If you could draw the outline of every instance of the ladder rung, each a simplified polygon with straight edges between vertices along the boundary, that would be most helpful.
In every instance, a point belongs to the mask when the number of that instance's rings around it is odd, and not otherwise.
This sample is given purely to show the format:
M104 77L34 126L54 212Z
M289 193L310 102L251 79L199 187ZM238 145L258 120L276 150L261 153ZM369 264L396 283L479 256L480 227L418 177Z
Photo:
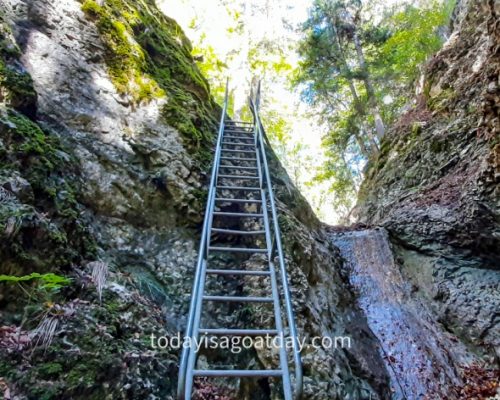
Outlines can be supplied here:
M283 375L282 370L193 370L193 376L216 377L278 377Z
M263 214L261 213L248 213L230 212L216 211L212 213L214 214L212 215L222 216L241 217L253 217L251 218L258 217L263 217Z
M231 168L245 170L258 170L258 168L256 167L238 166L230 165L220 165L219 168Z
M271 272L267 271L260 271L240 270L218 269L207 269L206 272L207 274L220 275L242 275L263 276L269 276Z
M224 135L224 139L236 139L249 140L254 141L254 139L253 137L237 136L228 136Z
M253 136L254 134L253 128L249 130L244 128L238 129L230 129L226 128L224 131L225 133L229 132L230 133L247 134L250 136Z
M230 186L216 186L216 188L226 190L261 190L260 187L248 187Z
M273 303L273 298L269 297L265 297L243 296L211 296L207 295L203 296L203 300L209 301L224 302L245 302L266 303Z
M257 230L251 231L235 230L219 228L212 228L212 232L213 232L238 235L254 235L265 234L265 230Z
M253 147L255 147L255 145L251 143L246 143L232 142L228 142L224 141L223 143L222 141L222 145L240 146Z
M215 201L219 201L237 203L262 203L262 200L252 199L248 199L230 198L215 198Z
M233 252L242 253L267 253L268 251L267 249L261 248L251 248L231 247L211 246L208 248L210 252L211 251Z
M251 153L255 154L255 151L249 150L244 150L226 149L222 148L221 151L225 152L238 153Z
M222 328L218 329L208 328L199 328L200 334L209 335L217 335L240 336L256 336L277 335L278 331L275 329L226 329Z
M245 121L241 121L228 120L224 122L226 123L224 124L244 124L253 125L253 122Z
M248 175L249 176L241 175L218 175L219 178L224 178L241 179L254 179L258 180L259 178L258 176L254 176Z
M242 158L231 157L227 157L221 156L220 159L223 160L240 161L256 161L256 158L246 158L240 157Z

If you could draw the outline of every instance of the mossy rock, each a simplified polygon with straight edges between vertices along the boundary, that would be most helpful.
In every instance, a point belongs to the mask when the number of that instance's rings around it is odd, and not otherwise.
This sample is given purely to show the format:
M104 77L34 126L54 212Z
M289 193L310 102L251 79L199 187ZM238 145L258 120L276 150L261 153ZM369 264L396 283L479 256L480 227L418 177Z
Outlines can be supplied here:
M451 88L447 88L442 90L439 94L433 97L430 97L427 103L430 110L437 112L446 112L450 107L450 106L457 96L457 93Z
M100 4L92 0L85 0L82 4L82 11L96 24L106 48L105 60L110 77L119 93L131 99L136 104L150 101L159 97L167 97L162 113L165 122L178 130L186 141L187 146L199 161L204 170L213 156L210 151L220 112L209 91L208 83L199 70L191 54L192 46L177 23L163 14L152 0L146 0L138 2L129 0L107 0Z
M3 18L3 16L0 12L0 103L14 108L33 118L36 112L36 94L31 77L24 69L19 61L20 52L12 37L12 33Z
M0 112L0 137L6 152L0 152L0 187L15 177L21 177L28 182L33 192L30 199L20 199L8 191L1 189L9 196L0 205L0 254L2 259L0 270L9 274L13 268L19 273L44 272L69 268L72 263L77 263L84 257L92 257L95 252L96 246L87 224L81 217L82 208L77 200L79 188L78 167L76 162L63 147L58 139L24 115L12 109L2 108Z
M447 148L447 144L445 140L437 138L433 138L430 142L430 143L429 147L431 152L436 153L440 153L446 150Z

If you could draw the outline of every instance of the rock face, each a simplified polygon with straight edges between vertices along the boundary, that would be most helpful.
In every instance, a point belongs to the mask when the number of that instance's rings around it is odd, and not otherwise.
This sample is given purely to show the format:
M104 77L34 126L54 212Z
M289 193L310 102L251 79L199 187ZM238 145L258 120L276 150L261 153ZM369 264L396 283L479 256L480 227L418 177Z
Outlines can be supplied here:
M184 330L206 192L206 179L219 110L190 55L190 44L176 23L159 12L154 1L107 0L103 1L0 0L1 13L0 32L0 275L29 276L18 284L0 281L0 392L15 399L174 399L179 353L177 349L160 349L151 345L150 334L171 336ZM270 151L272 167L300 335L308 340L315 336L350 336L352 348L306 348L303 353L305 377L305 399L389 399L388 374L378 353L372 350L378 345L360 309L356 307L338 255L308 206ZM270 398L275 389L264 383L237 382L231 393L245 399ZM269 354L253 352L244 362L265 365L270 362ZM257 310L249 309L247 319L262 317ZM235 290L242 291L243 282L235 282Z
M413 283L419 295L431 304L443 325L461 339L471 351L482 355L490 362L498 361L499 352L500 324L497 313L500 306L500 222L499 186L500 172L500 122L499 117L500 91L499 24L500 6L498 1L477 2L462 1L458 4L453 23L453 33L444 48L426 65L424 91L417 100L415 108L404 115L382 142L380 155L368 166L366 179L362 186L357 209L360 221L368 224L384 226L390 233L403 272Z
M375 229L332 234L332 239L346 261L346 267L349 272L350 281L356 293L357 301L365 314L370 328L380 342L379 350L390 376L391 388L396 398L416 399L425 398L458 398L451 388L462 386L462 379L459 372L459 366L470 364L477 361L456 338L444 329L426 303L413 294L412 284L402 274L394 259L386 230Z

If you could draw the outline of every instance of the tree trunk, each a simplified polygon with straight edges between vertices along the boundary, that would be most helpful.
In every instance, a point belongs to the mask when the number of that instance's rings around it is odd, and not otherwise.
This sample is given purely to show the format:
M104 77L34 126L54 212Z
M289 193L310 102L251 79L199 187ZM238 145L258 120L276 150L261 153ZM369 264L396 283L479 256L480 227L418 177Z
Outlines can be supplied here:
M353 23L353 39L355 46L357 55L360 68L363 73L363 80L367 93L368 101L373 113L375 121L375 126L378 138L381 140L385 133L385 126L381 117L379 108L375 97L375 93L373 85L370 78L369 73L364 56L363 50L357 33L357 29Z
M377 154L379 151L379 147L375 138L371 130L372 129L367 128L365 123L363 121L362 125L362 129L363 133L367 136L369 141L372 154Z
M366 114L365 110L360 100L353 82L351 79L348 79L349 85L354 101L355 107L357 112L360 116L361 120L363 120L363 118ZM362 129L361 129L368 139L370 144L371 153L376 154L379 150L377 143L370 129L366 127L366 123L362 121Z
M362 153L365 158L369 158L370 154L370 152L366 146L366 145L364 142L363 137L360 136L358 132L354 132L354 136L360 148L361 153Z
M346 159L345 158L345 154L342 152L341 154L342 160L348 172L355 192L358 193L359 191L359 185L358 185L354 176L351 169L350 169Z
M337 28L335 24L335 20L333 16L329 15L330 25L333 31L335 46L340 57L340 61L344 70L349 73L344 74L348 82L351 93L353 97L355 109L362 121L366 115L366 111L358 95L352 78L349 77L350 73L350 69L346 61L341 41L337 31ZM366 129L366 123L362 122L362 132L367 135L370 145L371 152L375 154L377 153L379 149L376 141L370 129ZM378 112L374 116L377 134L380 138L384 135L385 128ZM364 63L364 56L363 61Z
M363 118L366 114L363 106L359 99L357 92L354 85L352 81L348 79L349 86L352 94L355 108L357 113L361 120L361 126L360 131L362 134L361 136L358 131L352 132L355 137L356 141L360 147L361 152L367 159L372 154L378 153L379 149L377 142L374 137L372 131L366 127L366 124ZM325 99L328 103L332 110L335 108L333 104L330 99ZM367 147L363 139L366 137L368 139L369 147Z

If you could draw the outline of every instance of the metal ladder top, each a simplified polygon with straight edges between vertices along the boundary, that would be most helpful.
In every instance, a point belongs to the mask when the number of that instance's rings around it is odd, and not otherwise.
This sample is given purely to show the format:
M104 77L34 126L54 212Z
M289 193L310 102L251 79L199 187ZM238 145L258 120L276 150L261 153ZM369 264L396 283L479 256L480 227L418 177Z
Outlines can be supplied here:
M259 117L260 83L250 97L250 107L254 117L254 123L226 121L228 98L228 82L226 82L225 98L220 123L199 250L185 335L192 343L199 339L200 335L251 336L280 335L285 336L285 328L282 319L284 313L289 335L293 340L294 384L292 389L287 350L283 345L279 350L279 369L252 370L218 369L196 369L197 356L196 349L187 346L183 348L180 365L177 396L179 400L191 400L195 377L273 377L282 379L283 394L284 400L298 400L302 392L302 367L297 334L281 240L276 208L265 150L264 137L265 133ZM273 307L275 326L264 329L254 329L208 328L200 326L203 306L207 302L228 302L269 304ZM269 297L213 295L204 294L207 276L250 276L270 278L270 293ZM209 254L223 252L266 255L268 269L259 271L244 269L214 268L210 265ZM211 244L211 234L220 235L240 235L245 237L264 236L266 248L224 246ZM250 230L232 229L213 225L214 220L223 221L228 219L235 220L249 218L260 222L261 228ZM214 209L224 204L252 204L260 210L251 212L218 211ZM279 290L278 278L281 284L282 297ZM244 182L236 186L232 181ZM278 258L278 269L273 263Z

